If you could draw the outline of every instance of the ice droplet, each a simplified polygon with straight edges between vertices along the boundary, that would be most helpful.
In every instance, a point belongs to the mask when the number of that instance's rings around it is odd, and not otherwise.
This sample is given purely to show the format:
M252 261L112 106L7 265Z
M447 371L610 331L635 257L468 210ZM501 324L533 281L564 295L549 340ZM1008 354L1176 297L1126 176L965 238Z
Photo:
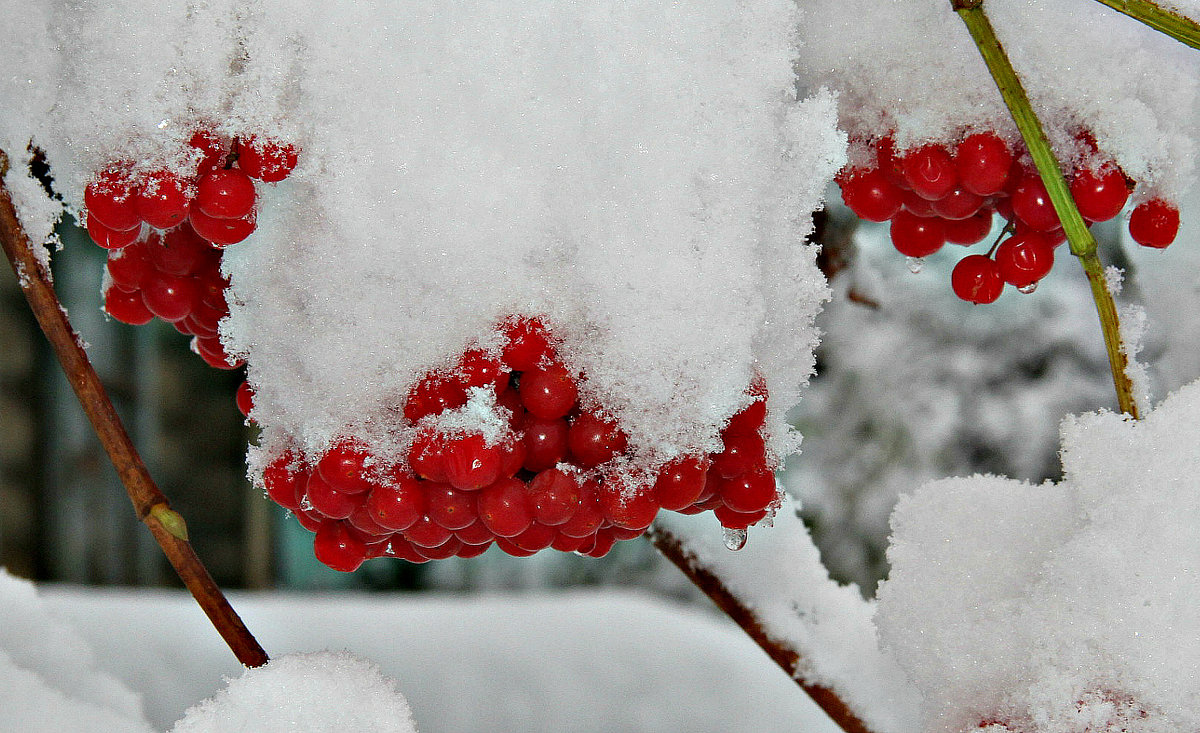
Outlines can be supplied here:
M729 549L735 551L742 549L745 545L747 541L747 529L743 529L723 528L723 537L725 546Z
M1036 281L1017 288L1020 293L1026 294L1030 294L1034 292L1037 288L1038 283Z
M924 259L916 257L907 257L907 264L908 268L913 274L917 274L922 271L924 264Z

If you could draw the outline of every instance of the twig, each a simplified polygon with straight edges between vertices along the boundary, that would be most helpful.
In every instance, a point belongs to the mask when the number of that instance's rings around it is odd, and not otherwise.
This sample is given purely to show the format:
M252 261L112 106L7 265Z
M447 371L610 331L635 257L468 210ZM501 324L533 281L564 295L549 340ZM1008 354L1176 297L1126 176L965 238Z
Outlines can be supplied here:
M1175 12L1167 10L1148 0L1095 0L1102 4L1131 17L1160 32L1165 34L1193 48L1200 49L1200 24Z
M237 658L245 666L256 667L267 663L268 657L233 609L188 542L186 524L154 483L118 416L100 380L78 340L52 286L49 272L38 258L19 220L10 194L3 181L9 158L0 150L0 242L39 325L51 344L81 405L119 476L140 519L149 529L179 576Z
M872 733L866 725L831 688L805 682L798 673L801 656L799 652L783 643L770 637L753 611L734 596L718 577L697 562L675 535L656 523L647 535L657 550L677 567L725 613L739 625L813 700L829 717L847 733Z
M1030 103L1024 88L983 9L983 0L951 0L951 5L961 17L977 46L1028 148L1068 238L1071 253L1079 259L1088 277L1104 337L1111 371L1120 409L1136 419L1139 415L1132 384L1126 372L1127 357L1121 340L1118 317L1111 293L1106 285L1103 265L1098 258L1096 242L1070 194L1069 188L1043 128Z

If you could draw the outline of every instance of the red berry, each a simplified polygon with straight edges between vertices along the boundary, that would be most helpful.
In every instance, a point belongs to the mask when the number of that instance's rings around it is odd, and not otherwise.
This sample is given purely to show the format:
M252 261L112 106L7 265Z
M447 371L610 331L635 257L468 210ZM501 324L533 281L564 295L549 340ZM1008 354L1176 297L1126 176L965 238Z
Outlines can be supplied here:
M357 507L361 503L362 497L341 492L329 484L318 471L313 471L309 477L305 489L305 503L314 511L327 518L342 519L348 517Z
M501 537L497 537L495 541L495 545L508 555L515 557L528 557L536 554L536 551L523 549L515 544L510 538Z
M224 166L228 151L228 146L215 134L206 130L197 130L189 141L190 146L201 151L203 157L197 168L196 177L201 177Z
M294 512L299 509L301 500L309 478L308 472L294 466L295 456L289 451L279 456L266 466L263 472L263 482L268 496L278 504L283 507Z
M444 468L447 481L456 488L465 491L474 491L494 483L499 476L501 468L501 451L499 446L488 446L483 435L478 433L472 433L446 440L444 452Z
M674 510L684 509L694 503L704 491L709 464L706 458L690 456L674 460L663 467L660 471L654 486L656 498L663 509Z
M590 412L582 412L572 421L568 433L568 445L574 464L584 468L590 468L606 462L625 449L628 439L615 423Z
M777 497L777 489L773 473L765 468L760 468L721 482L718 489L718 493L724 505L737 512L750 513L759 511L769 506Z
M468 559L480 556L494 543L490 540L483 543L475 544L463 542L461 547L457 553L457 556L464 559Z
M386 555L399 558L411 563L418 564L426 563L429 559L419 551L415 545L401 535L393 535L387 546Z
M993 132L970 134L958 145L955 156L956 171L960 181L965 189L981 196L991 196L1005 189L1013 159L1013 155L1007 144Z
M983 240L991 230L993 221L993 210L989 207L985 207L972 216L962 220L947 220L944 224L944 229L947 242L967 246Z
M904 210L921 217L931 217L935 216L932 206L930 201L911 191L905 191L904 196Z
M551 468L565 460L568 447L569 427L564 419L560 419L544 420L534 419L526 425L522 441L526 450L524 461L524 468L536 472Z
M530 526L534 519L532 506L523 483L515 478L504 478L479 492L476 499L476 504L479 517L488 529L498 537L512 537L522 532Z
M132 200L134 210L141 219L151 226L160 229L169 229L181 223L187 217L189 202L188 187L184 180L170 171L162 170L150 173L141 183Z
M860 218L868 221L881 222L891 219L903 206L903 192L889 181L883 172L878 169L850 171L838 179L845 204Z
M765 509L750 513L738 512L724 505L713 508L714 514L723 527L730 529L744 529L764 518L768 512Z
M418 480L410 476L396 473L372 489L365 504L373 520L381 526L396 532L405 531L419 520L426 510L426 498Z
M725 449L713 459L712 468L723 478L731 478L742 474L765 465L766 461L765 443L760 433L745 433L729 434L724 436Z
M198 293L195 282L192 278L162 273L158 273L157 277L144 284L141 293L146 306L152 313L165 321L173 322L180 320L189 315L198 299Z
M510 538L510 542L525 551L536 552L549 547L557 534L555 529L535 521L531 526L524 531Z
M1041 178L1036 173L1027 175L1018 183L1011 196L1011 203L1014 215L1035 231L1048 231L1061 227L1061 223Z
M550 345L548 332L540 319L530 319L522 318L505 324L503 329L506 341L502 354L503 362L514 371L525 371L539 367L554 356Z
M571 375L563 365L557 363L541 368L529 369L522 374L518 390L526 410L533 415L544 420L548 420L565 416L574 407L577 397L577 388Z
M508 371L499 359L481 349L471 349L466 352L460 360L454 371L455 378L464 388L481 387L493 387L499 392L507 383Z
M764 425L767 412L765 386L754 384L750 390L750 394L754 396L754 400L747 406L732 416L722 432L727 435L747 433L759 433Z
M952 288L957 296L964 301L982 304L994 302L1000 295L1005 284L997 264L987 256L979 254L972 254L959 261L952 271L951 280Z
M426 500L427 513L433 521L449 530L458 530L472 525L478 519L473 493L458 490L446 484L427 484L424 488Z
M84 194L84 203L88 213L88 220L97 219L107 230L118 231L126 231L138 228L141 220L134 208L135 189L123 171L115 169L110 169L103 172L93 181L86 186Z
M456 556L463 547L463 542L452 536L444 542L434 547L416 547L419 552L430 560L438 560Z
M528 490L535 520L544 525L560 525L568 521L582 506L582 498L579 484L575 478L555 468L549 468L539 473L529 481Z
M364 541L371 543L377 542L382 538L390 537L394 531L379 524L372 516L368 502L360 503L346 520L361 536Z
M599 487L595 480L588 479L579 484L580 506L567 521L557 526L558 532L563 535L580 538L585 538L594 535L605 522L605 517L599 504Z
M1176 238L1180 224L1179 209L1159 197L1144 202L1135 207L1130 217L1129 228L1131 237L1142 246L1162 249L1170 245Z
M427 512L419 518L415 523L403 531L403 536L419 549L417 550L425 555L424 548L434 548L445 543L452 538L452 531L435 522Z
M219 337L205 337L197 336L192 343L193 349L208 365L218 369L228 370L235 369L244 364L244 360L230 357L225 350L224 346Z
M876 159L878 168L892 185L904 191L909 190L909 185L904 176L902 162L896 154L893 138L889 135L875 142Z
M294 146L268 139L259 140L252 136L238 141L237 147L238 157L237 164L248 176L271 183L283 180L289 175L298 163L298 155Z
M615 476L608 476L599 491L599 499L600 507L607 519L615 526L633 530L644 530L653 520L660 508L652 485L640 485L630 486L627 481Z
M1091 221L1107 221L1118 215L1128 201L1129 191L1126 179L1122 171L1114 165L1101 167L1098 171L1083 169L1076 171L1070 182L1070 192L1082 216Z
M247 217L238 219L221 219L210 217L193 206L189 214L189 220L196 233L204 239L217 247L223 247L242 242L256 230L256 220L253 210Z
M104 311L120 322L136 326L148 324L154 319L154 315L142 299L142 293L132 292L118 288L109 288L104 294Z
M256 196L254 183L245 173L237 169L219 169L204 176L198 181L196 196L192 206L207 216L218 219L239 219L249 215L254 208Z
M140 224L131 229L122 231L111 229L94 217L89 215L86 228L90 237L98 246L111 250L117 250L130 245L137 241L141 233Z
M1039 281L1052 269L1054 258L1054 247L1044 235L1036 232L1028 232L1013 236L1000 243L995 252L995 261L1002 279L1018 288L1027 287Z
M404 405L404 414L410 421L415 422L428 415L437 415L449 409L455 409L466 404L467 396L463 384L441 374L434 373L425 376L411 388Z
M500 454L500 468L499 477L511 477L523 468L525 462L527 450L524 441L520 439L506 439L499 444Z
M445 444L439 434L430 431L419 434L414 441L408 452L408 462L412 470L416 475L434 482L448 482L445 466Z
M317 530L314 540L314 554L319 561L333 569L342 572L352 572L360 566L366 557L367 551L365 543L355 536L342 521L329 521L321 524Z
M957 220L968 219L977 213L984 203L984 198L957 185L948 193L940 199L931 202L930 206L934 214L948 220Z
M367 466L374 460L369 451L350 441L340 441L334 445L321 457L316 466L316 470L336 491L353 495L365 493L373 488L377 483L366 479Z
M920 147L905 154L902 159L901 163L905 179L913 191L922 197L931 201L942 198L954 188L958 181L954 160L946 149L938 145L931 144Z
M134 291L140 289L149 276L153 268L147 256L145 244L136 242L121 249L110 252L106 263L107 270L114 284L126 291Z
M236 393L236 403L239 410L245 417L249 418L254 406L254 393L247 380L243 381L239 386Z
M219 266L220 253L207 242L198 236L190 226L184 225L167 232L160 236L153 236L146 242L145 251L155 268L163 272L175 275L191 275L202 269L208 263Z
M495 535L477 518L476 521L466 527L454 531L455 536L466 545L486 545L494 539Z
M587 549L581 549L580 552L588 557L597 558L604 557L612 548L616 541L616 539L610 531L602 530L596 534L594 545Z
M900 253L913 258L925 257L938 251L945 243L944 226L941 219L921 217L907 211L902 211L892 220L890 232L893 244Z

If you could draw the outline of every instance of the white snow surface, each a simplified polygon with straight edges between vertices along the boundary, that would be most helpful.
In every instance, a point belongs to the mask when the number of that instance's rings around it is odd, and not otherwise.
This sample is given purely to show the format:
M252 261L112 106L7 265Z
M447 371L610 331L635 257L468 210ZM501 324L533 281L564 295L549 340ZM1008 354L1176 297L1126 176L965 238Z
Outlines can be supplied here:
M1178 201L1195 179L1197 89L1200 58L1194 50L1092 0L989 0L983 5L1059 156L1068 169L1088 160L1089 150L1076 139L1081 130L1091 131L1103 156L1116 160L1133 179L1145 183L1136 196L1156 192ZM840 93L840 122L853 138L873 138L893 132L900 150L928 142L956 142L966 131L995 130L1011 142L1019 140L1016 128L964 23L945 0L814 0L802 4L800 74L813 89L824 85Z
M771 393L773 449L785 456L799 444L783 419L813 370L814 318L827 291L806 238L832 176L844 161L845 136L835 129L835 98L825 91L798 101L793 67L798 10L790 0L674 4L643 0L581 4L496 0L438 3L343 0L298 6L293 0L188 3L67 1L40 3L33 13L15 0L0 0L0 13L18 19L23 42L0 48L0 62L13 73L0 88L15 104L0 117L0 144L20 154L31 139L45 151L67 210L78 211L87 179L114 161L184 170L197 159L185 144L196 128L230 135L259 134L292 143L300 149L300 166L285 183L262 187L256 234L226 252L233 312L221 331L229 349L247 357L266 455L291 442L305 453L319 454L336 438L354 436L390 461L412 436L398 409L410 386L424 373L451 365L469 346L495 346L494 328L513 315L542 316L562 340L562 359L587 377L582 397L618 419L643 465L720 447L718 430L745 403L753 377L763 376ZM48 232L57 205L23 202L21 215L39 236Z
M1194 537L1200 514L1200 446L1195 439L1200 413L1200 381L1176 391L1138 423L1106 411L1068 418L1062 423L1064 481L1037 486L989 475L930 482L899 504L893 518L892 573L879 592L878 629L884 645L906 669L926 700L926 730L965 731L990 720L1024 731L1183 731L1200 726L1200 549Z

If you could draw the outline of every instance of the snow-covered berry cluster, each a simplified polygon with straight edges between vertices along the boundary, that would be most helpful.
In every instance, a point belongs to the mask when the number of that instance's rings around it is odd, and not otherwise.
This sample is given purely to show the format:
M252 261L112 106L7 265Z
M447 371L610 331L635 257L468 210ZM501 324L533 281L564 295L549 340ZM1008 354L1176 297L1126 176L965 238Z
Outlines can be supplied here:
M564 365L557 354L552 333L539 318L514 318L502 325L503 347L495 354L479 348L468 350L451 370L427 374L411 390L399 409L416 427L416 437L399 461L373 454L351 439L340 440L310 462L285 450L264 468L262 479L269 497L294 513L303 526L315 532L314 549L317 558L336 570L353 571L367 558L393 555L413 562L479 555L493 544L512 556L529 556L547 547L597 557L605 555L617 541L642 535L661 509L691 514L711 509L737 543L747 527L765 518L778 497L762 429L766 415L766 389L753 385L751 403L735 415L722 432L723 452L680 457L654 469L638 464L626 450L627 436L601 406L580 401L580 388L587 380Z
M997 213L1005 222L1001 239L984 254L969 254L953 270L951 284L959 298L973 303L995 302L1007 284L1029 293L1053 268L1055 248L1067 239L1046 189L1025 150L1015 149L993 131L967 133L954 147L930 143L899 153L890 135L860 146L867 149L857 157L868 162L845 168L837 178L845 204L860 218L875 222L890 222L891 242L901 254L918 259L931 255L950 243L968 247L984 240L991 231ZM1071 194L1087 224L1108 221L1122 213L1136 185L1114 161L1107 160L1097 151L1068 176ZM1129 218L1130 237L1144 246L1165 249L1175 238L1180 224L1176 205L1153 196L1135 206Z

